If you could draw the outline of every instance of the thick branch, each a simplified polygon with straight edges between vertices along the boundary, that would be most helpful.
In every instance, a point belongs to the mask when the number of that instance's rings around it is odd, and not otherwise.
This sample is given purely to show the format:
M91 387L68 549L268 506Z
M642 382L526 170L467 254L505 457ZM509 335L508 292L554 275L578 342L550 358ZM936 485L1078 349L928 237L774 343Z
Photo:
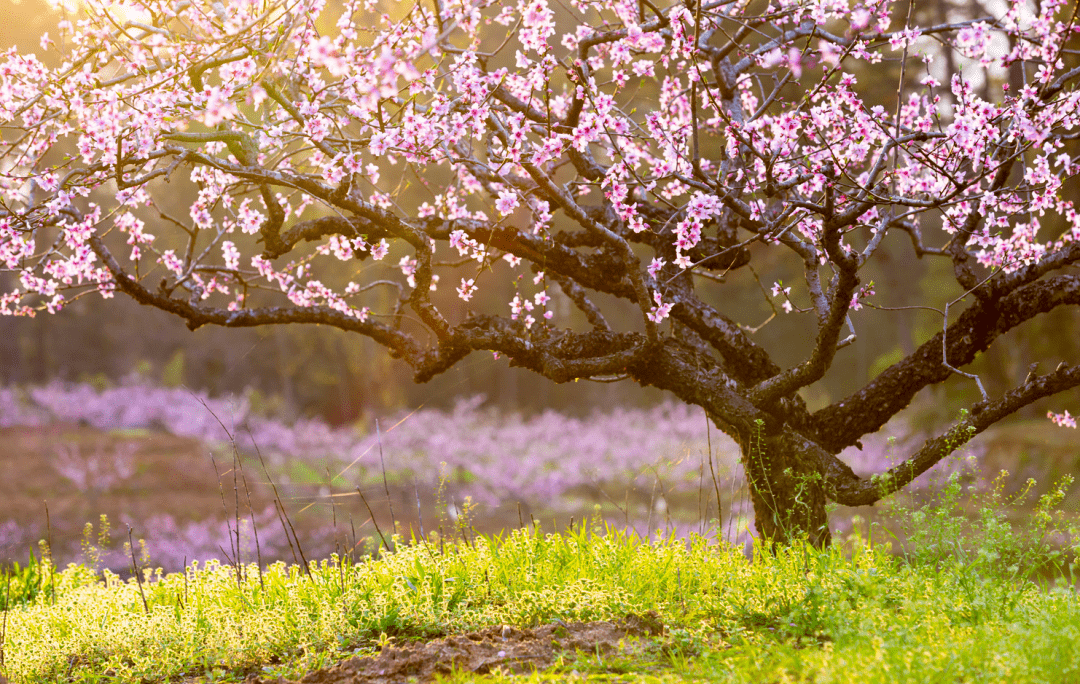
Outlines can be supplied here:
M1007 393L1000 399L985 405L976 405L968 416L959 421L943 434L927 440L921 448L906 460L881 475L866 479L832 475L826 477L827 489L830 498L841 504L850 506L869 505L899 490L978 434L1009 415L1039 399L1080 386L1080 366L1063 366L1047 376L1036 377Z
M854 444L862 435L875 432L906 406L920 390L932 384L943 382L952 374L942 363L943 333L938 333L909 356L887 369L860 391L814 414L813 427L818 442L829 451L836 452ZM958 320L948 328L946 353L949 364L958 368L970 363L1002 334L1040 314L1047 312L1061 305L1080 304L1080 276L1061 275L1021 286L1007 296L981 299L961 314Z
M691 329L718 351L732 370L739 382L746 384L759 382L780 372L780 367L773 362L766 351L752 341L746 333L733 321L712 307L694 297L685 297L676 301L671 313L672 318Z
M765 405L781 397L789 396L799 389L815 382L824 376L831 365L837 351L840 332L848 312L852 294L859 281L853 269L842 269L839 280L828 315L819 328L816 343L810 357L802 363L778 375L763 381L751 391L750 398L757 406Z
M497 351L509 357L512 366L524 367L558 383L584 378L621 373L643 356L647 346L645 338L637 333L615 333L599 330L583 333L537 328L532 338L525 330L522 323L495 316L484 315L475 317L458 326L450 339L440 344L438 352L417 369L414 379L419 382L425 382L445 370L472 351L477 350Z
M154 307L183 318L190 329L195 330L205 325L216 325L226 327L250 327L273 324L303 323L327 325L367 336L415 366L423 361L423 353L410 336L369 319L362 320L327 307L266 307L231 311L224 309L203 307L152 292L124 271L99 236L93 235L88 239L92 249L110 271L118 288L141 304Z

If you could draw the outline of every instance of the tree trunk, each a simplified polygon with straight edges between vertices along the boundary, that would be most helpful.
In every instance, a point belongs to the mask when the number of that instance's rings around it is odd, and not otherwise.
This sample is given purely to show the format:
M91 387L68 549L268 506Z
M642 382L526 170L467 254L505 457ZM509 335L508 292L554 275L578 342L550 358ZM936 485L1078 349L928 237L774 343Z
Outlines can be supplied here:
M756 527L761 538L771 542L785 544L804 536L816 547L828 546L831 539L825 507L826 500L822 479L803 455L781 435L769 436L759 427L746 439L741 439L742 459L754 507Z

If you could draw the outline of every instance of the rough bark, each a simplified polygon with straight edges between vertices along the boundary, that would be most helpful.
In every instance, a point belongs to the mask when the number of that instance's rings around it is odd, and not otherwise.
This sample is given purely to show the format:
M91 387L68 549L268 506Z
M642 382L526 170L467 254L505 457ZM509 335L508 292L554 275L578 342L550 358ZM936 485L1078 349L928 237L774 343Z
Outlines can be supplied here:
M762 539L771 542L785 544L803 537L816 547L828 546L831 541L828 522L824 481L813 458L799 449L799 445L782 432L774 435L767 434L763 425L756 425L742 445L742 460L754 508L756 527Z

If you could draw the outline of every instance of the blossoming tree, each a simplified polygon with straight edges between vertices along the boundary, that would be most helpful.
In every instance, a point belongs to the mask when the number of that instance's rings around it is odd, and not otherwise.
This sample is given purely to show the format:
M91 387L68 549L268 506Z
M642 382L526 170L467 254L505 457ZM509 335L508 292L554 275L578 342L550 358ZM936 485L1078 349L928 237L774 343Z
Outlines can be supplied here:
M1070 151L1080 114L1075 52L1067 49L1076 14L1060 0L1002 2L995 16L922 22L911 6L874 0L673 1L665 0L433 0L386 10L375 0L349 0L329 10L322 0L143 0L131 4L90 2L85 17L40 42L63 62L50 69L33 55L9 52L0 66L0 263L6 272L0 306L5 314L56 312L79 293L122 294L185 319L190 328L305 323L332 326L370 337L413 368L418 383L431 379L475 351L493 352L552 381L625 377L699 406L742 447L760 534L780 542L802 533L820 545L829 541L826 501L866 506L898 490L979 432L1031 402L1080 385L1080 367L1067 364L972 405L959 420L885 473L861 478L836 455L890 420L922 390L956 375L982 389L978 376L961 370L1004 333L1055 307L1080 303L1080 278L1066 271L1080 259L1080 217L1065 192L1079 162ZM864 271L892 232L921 258L947 260L963 295L939 310L942 330L852 395L811 413L799 392L831 372L845 373L844 350L860 333L848 312L875 304ZM804 276L798 284L772 286L776 303L811 327L816 339L800 363L783 369L727 310L717 283L749 275L751 260L777 251L796 262ZM499 280L514 283L517 296L493 309L474 294ZM636 313L628 326L608 323L620 299ZM893 74L888 97L872 95L878 75ZM554 295L577 307L555 316ZM176 189L191 180L191 197Z

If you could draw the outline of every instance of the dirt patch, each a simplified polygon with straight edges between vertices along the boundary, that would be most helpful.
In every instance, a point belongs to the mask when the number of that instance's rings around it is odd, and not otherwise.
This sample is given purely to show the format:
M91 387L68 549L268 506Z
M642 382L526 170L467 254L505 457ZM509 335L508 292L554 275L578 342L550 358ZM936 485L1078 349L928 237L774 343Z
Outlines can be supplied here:
M664 634L664 627L657 614L650 612L641 617L631 614L619 621L565 623L561 621L534 628L491 627L475 632L450 636L423 643L386 647L375 656L351 658L331 667L306 674L297 682L283 679L265 680L253 674L244 684L387 684L406 681L425 682L454 671L484 674L498 669L504 672L525 673L550 667L561 654L578 652L608 656L618 653L629 654L641 649L643 640Z

